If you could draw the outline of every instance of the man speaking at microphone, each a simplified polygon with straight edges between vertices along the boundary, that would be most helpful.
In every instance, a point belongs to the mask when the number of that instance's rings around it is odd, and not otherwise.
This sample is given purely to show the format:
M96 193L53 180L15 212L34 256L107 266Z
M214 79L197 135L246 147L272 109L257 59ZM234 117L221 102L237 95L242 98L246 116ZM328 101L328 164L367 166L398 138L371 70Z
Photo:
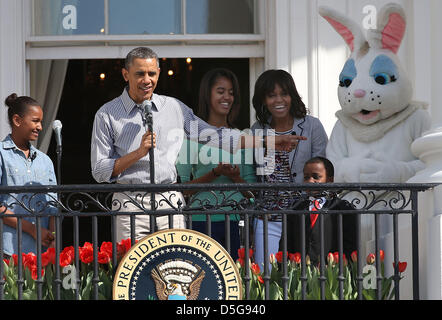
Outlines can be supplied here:
M235 152L238 147L243 148L259 146L264 142L283 150L292 150L303 137L298 136L262 137L245 136L238 130L216 129L195 116L190 108L177 99L154 93L160 75L159 60L157 54L149 48L139 47L132 50L127 54L122 72L123 77L128 84L120 96L105 104L97 111L94 121L91 145L91 161L92 175L97 182L114 182L124 184L142 184L151 182L149 156L149 150L154 147L154 183L159 184L177 183L177 175L175 164L184 136L190 139L199 140L203 138L204 133L215 131L216 135L210 134L211 143L218 145L217 137L226 149ZM149 215L136 215L135 236L138 240L150 233ZM117 241L130 237L130 216L118 215L117 220ZM137 199L134 193L130 200L127 193L114 195L115 204L120 207L120 211L141 211L129 202ZM179 200L184 203L181 193L164 192L155 200L166 199L173 201L174 208ZM148 131L145 110L146 100L150 101L152 106L153 132ZM168 216L157 216L156 223L158 230L167 229L169 225ZM184 216L176 214L173 218L173 228L185 228ZM142 207L150 209L150 198L147 194L143 199ZM163 200L158 209L170 209ZM195 123L197 130L191 130Z

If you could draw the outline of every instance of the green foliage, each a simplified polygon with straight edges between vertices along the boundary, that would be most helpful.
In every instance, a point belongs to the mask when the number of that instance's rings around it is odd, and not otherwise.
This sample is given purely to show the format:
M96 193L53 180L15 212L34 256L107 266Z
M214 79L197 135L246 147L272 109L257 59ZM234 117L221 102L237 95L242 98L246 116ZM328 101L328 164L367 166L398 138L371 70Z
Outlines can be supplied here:
M302 271L301 263L287 260L287 298L290 300L302 300L302 287L304 282L306 287L305 296L306 300L321 300L321 284L323 287L325 300L340 300L340 285L343 289L341 297L345 300L354 300L358 299L357 277L357 264L352 261L348 262L344 261L342 277L339 277L339 264L331 259L325 267L322 277L319 266L314 266L308 263L305 270L305 281L301 281ZM269 288L269 299L274 300L278 300L283 299L283 275L281 261L279 264L275 259L271 260L271 267L270 278L268 282ZM265 283L263 279L264 275L256 265L250 261L249 300L265 300ZM382 279L381 300L389 300L394 298L394 289L393 276L388 278L384 276L384 266L382 261L381 275ZM363 300L375 300L377 297L377 289L362 289ZM246 273L242 264L238 263L243 280L243 297L246 297L245 275Z

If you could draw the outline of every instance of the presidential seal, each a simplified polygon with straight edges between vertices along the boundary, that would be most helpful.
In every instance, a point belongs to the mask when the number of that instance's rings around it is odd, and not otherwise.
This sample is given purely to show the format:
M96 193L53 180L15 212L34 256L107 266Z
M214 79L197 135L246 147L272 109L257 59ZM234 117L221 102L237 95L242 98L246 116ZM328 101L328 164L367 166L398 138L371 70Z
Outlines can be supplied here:
M227 252L218 242L204 234L189 229L169 229L154 233L142 239L129 250L120 262L115 275L113 286L113 300L238 300L242 298L242 287L239 272L233 260Z

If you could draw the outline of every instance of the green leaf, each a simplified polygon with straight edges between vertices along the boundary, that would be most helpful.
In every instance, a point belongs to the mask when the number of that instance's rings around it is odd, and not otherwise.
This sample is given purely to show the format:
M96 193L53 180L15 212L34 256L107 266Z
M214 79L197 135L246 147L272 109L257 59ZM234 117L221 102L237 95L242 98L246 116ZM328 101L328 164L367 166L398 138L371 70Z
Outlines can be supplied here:
M25 281L24 285L24 289L26 288L33 289L34 287L34 280L32 279L31 272L28 267L24 267L23 269L24 273L24 277Z
M282 288L275 282L271 282L270 285L269 292L269 296L270 300L281 300L283 296L282 293Z
M31 290L28 289L24 291L22 295L22 299L25 300L31 300L32 293Z
M277 264L273 264L270 276L270 281L272 282L281 283L282 272L282 268L279 272Z
M391 277L388 279L383 281L382 286L381 298L384 300L389 299L389 296L390 290L392 286L392 277ZM393 289L392 291L394 291Z
M367 300L375 300L376 292L374 289L363 289L362 291L363 297Z
M91 271L87 274L86 283L82 291L81 292L81 300L89 300L90 298L92 286L93 271Z
M111 300L112 298L112 287L113 285L105 271L101 271L99 276L102 283L102 291L107 300Z
M249 293L250 291L250 300L260 300L259 297L260 299L259 289L256 287L252 288L251 286Z

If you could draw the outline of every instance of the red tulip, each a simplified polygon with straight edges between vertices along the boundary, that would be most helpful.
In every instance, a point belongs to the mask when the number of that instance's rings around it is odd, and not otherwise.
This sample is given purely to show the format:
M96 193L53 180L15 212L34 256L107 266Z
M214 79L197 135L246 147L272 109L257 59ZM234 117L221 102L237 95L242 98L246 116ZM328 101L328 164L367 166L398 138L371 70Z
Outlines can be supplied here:
M88 249L86 250L92 249L93 251L93 247L92 243L88 242L85 242L83 246L84 247L79 247L79 251L81 251L83 249Z
M292 262L297 263L295 264L300 264L301 262L301 254L299 252L295 252L297 253L287 255L289 256L289 260Z
M81 247L79 252L80 258L81 261L86 264L91 263L93 260L93 249L90 243L85 243L85 244L82 248Z
M245 259L246 258L245 253L245 248L242 248L238 249L238 257L242 259ZM250 248L249 251L249 257L250 259L253 255L253 249Z
M280 251L276 253L275 256L276 259L278 263L282 263L283 259L283 253L284 252ZM288 251L287 253L287 258L288 256Z
M33 280L37 280L38 278L37 266L33 266L30 270L31 272L31 276ZM41 275L43 278L44 274L44 270L45 271L43 267L41 270Z
M126 253L127 252L130 250L131 246L131 239L124 239L117 243L117 255L119 258L123 257Z
M18 255L16 254L12 254L12 258L14 263L14 265L18 266Z
M407 266L407 262L400 262L399 260L398 265L398 269L399 273L401 273L405 271ZM393 268L395 268L395 264L393 261Z
M112 256L112 242L103 242L100 247L100 251L104 252L108 255L111 260Z
M366 260L368 264L372 265L375 261L375 255L372 253L370 253L367 257L367 259Z
M329 252L327 258L328 264L332 264L334 261L334 257L333 253Z
M339 252L334 252L333 255L334 263L338 264L339 262Z
M243 269L245 265L245 260L241 258L239 258L238 257L237 262L239 262L239 263Z
M103 251L99 251L98 254L98 262L101 264L108 264L110 261L110 257L107 252Z
M258 264L254 263L252 263L251 268L251 269L253 273L253 274L258 275L260 274L260 268Z
M32 270L33 267L36 266L37 258L35 254L31 252L27 254L22 253L22 256L23 266L29 268L27 269Z
M381 262L384 262L384 251L382 250L380 250L380 258Z
M357 256L358 258L357 251L353 251L351 254L351 260L356 263L357 261Z
M55 264L55 248L48 248L48 250L44 253L42 255L42 267L46 267L49 263Z
M60 254L60 262L59 262L61 267L65 267L73 262L75 254L73 253L75 252L73 246L69 246L69 247L64 248L62 252Z
M263 280L262 276L258 276L258 281L262 284L264 284L264 280Z

